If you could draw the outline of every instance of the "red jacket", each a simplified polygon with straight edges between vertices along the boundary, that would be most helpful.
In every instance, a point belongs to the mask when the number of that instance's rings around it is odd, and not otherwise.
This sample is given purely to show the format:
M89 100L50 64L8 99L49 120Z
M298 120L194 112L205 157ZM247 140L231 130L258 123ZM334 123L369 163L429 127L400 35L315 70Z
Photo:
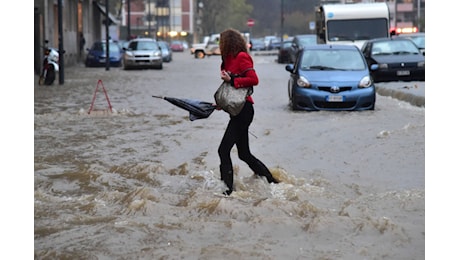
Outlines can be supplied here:
M225 57L225 62L222 63L221 69L231 73L232 74L240 74L245 70L249 68L253 68L253 62L252 58L248 53L244 52L240 52L235 58L231 55ZM245 87L249 87L258 85L258 77L255 70L251 69L239 77L234 77L234 86L237 88ZM248 96L247 99L249 102L254 103L252 96Z

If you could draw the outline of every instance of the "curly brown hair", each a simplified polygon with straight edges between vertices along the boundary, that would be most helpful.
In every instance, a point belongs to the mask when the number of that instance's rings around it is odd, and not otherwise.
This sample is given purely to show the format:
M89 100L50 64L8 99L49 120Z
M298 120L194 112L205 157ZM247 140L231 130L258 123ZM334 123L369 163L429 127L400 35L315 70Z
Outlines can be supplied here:
M227 57L225 56L231 55L235 57L239 52L248 52L248 47L245 39L239 31L229 28L231 29L227 29L220 33L219 46L221 53L222 57Z

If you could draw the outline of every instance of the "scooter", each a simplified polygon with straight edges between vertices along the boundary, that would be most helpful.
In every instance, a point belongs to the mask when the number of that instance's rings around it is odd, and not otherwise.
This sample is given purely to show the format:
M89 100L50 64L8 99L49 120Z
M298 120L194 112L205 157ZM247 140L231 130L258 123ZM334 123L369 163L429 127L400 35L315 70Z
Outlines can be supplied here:
M59 71L59 53L56 49L49 47L45 47L42 72L40 74L39 81L39 85L51 85L53 84L56 77L56 72Z

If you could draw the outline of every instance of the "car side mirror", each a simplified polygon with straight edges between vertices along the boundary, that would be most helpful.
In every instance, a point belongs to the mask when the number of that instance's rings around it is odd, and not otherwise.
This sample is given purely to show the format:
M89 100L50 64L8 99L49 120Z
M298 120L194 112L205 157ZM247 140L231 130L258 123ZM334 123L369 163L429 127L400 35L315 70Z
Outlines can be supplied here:
M293 73L294 68L293 64L289 64L285 66L285 70L291 73Z

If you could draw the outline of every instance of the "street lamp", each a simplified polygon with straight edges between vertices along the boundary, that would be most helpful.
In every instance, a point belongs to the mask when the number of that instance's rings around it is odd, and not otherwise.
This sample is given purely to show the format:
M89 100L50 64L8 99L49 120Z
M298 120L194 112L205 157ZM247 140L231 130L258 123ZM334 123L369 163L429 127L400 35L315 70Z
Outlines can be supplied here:
M127 39L125 39L129 41L131 37L131 25L130 21L131 19L131 15L130 0L127 0L127 17L128 15L127 24Z
M200 42L200 41L202 38L202 31L203 33L202 22L204 5L202 1L198 1L197 4L197 10L196 15L197 13L196 24L196 32L195 41Z
M281 42L281 46L282 46L284 38L283 35L284 31L283 33L284 27L284 0L281 0L281 19L280 30Z
M150 0L148 0L148 14L147 18L148 16L147 22L148 20L148 34L150 38L151 36L151 13L150 4Z

